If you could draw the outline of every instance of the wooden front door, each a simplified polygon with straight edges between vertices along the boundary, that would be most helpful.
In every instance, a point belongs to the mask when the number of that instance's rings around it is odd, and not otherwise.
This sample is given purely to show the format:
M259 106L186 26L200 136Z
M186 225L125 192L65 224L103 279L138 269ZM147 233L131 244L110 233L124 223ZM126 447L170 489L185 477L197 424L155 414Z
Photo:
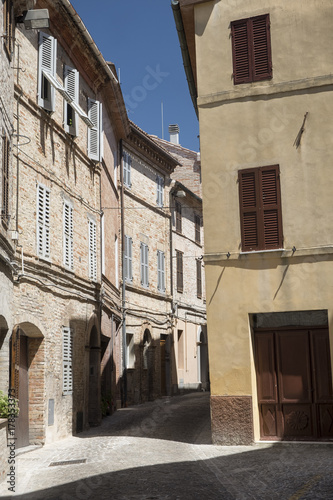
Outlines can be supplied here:
M255 359L257 376L258 398L260 418L261 439L313 440L324 439L333 439L333 397L328 329L314 328L310 330L299 329L255 331Z
M16 419L15 426L16 448L20 448L29 445L29 395L28 372L28 339L18 327L12 334L11 343L11 358L10 362L11 366L11 388L13 389L15 396L19 401L19 415Z

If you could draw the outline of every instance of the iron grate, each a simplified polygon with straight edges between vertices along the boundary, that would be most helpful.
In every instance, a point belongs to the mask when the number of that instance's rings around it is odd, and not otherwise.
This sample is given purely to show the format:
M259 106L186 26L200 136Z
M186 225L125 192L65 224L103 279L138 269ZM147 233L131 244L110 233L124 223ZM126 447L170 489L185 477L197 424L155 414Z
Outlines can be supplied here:
M87 459L77 459L75 460L68 460L64 461L52 462L49 464L49 467L54 466L58 466L69 465L86 463Z

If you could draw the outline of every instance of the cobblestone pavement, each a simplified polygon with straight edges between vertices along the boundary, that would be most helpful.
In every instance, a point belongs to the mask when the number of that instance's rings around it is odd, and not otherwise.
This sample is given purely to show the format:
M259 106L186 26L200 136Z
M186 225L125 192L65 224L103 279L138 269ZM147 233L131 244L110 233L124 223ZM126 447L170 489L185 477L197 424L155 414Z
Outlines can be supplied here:
M95 500L99 499L132 500L192 500L196 499L247 500L294 500L333 499L333 444L258 444L246 447L223 447L210 445L209 393L194 393L170 398L163 398L157 401L117 411L114 415L103 420L102 426L81 434L17 456L16 471L16 493L9 496L6 482L0 486L0 497L7 499L15 497L28 500ZM82 464L65 464L71 460L85 460ZM64 463L50 466L54 461Z

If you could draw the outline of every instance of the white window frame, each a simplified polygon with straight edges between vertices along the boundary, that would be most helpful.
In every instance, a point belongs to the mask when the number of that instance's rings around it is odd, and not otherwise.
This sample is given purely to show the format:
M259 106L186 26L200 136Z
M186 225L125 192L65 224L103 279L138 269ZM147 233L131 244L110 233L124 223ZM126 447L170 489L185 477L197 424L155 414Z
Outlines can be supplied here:
M102 161L103 155L103 136L102 113L102 105L99 101L89 98L88 99L88 117L92 123L94 127L88 129L88 155L91 160L96 161Z
M159 291L164 293L165 291L165 254L163 251L157 250L157 287Z
M36 214L37 214L36 221L37 225L36 234L37 238L36 245L37 249L36 254L40 257L46 259L50 259L50 189L43 185L38 182L37 187Z
M63 366L62 389L63 395L69 395L73 393L73 331L67 327L63 327L62 332L62 352Z
M50 35L39 31L39 50L38 59L39 63L38 68L38 105L47 110L53 112L55 109L55 89L47 77L47 74L54 78L56 77L57 46L57 40ZM49 96L44 97L43 93L44 85L47 87ZM44 81L46 77L47 82Z
M156 179L157 197L156 201L158 206L161 207L163 207L164 199L163 200L164 181L163 177L157 174Z
M132 267L132 248L133 244L132 239L130 236L125 235L124 250L124 273L125 281L130 282L134 281L133 280Z
M147 244L141 242L140 245L140 261L141 281L141 285L148 288L149 286L149 256L148 258L149 253L149 249Z
M97 281L97 228L96 221L92 217L88 217L88 250L89 248L88 257L88 264L89 268L88 270L89 278L93 281Z
M132 187L131 178L131 171L132 159L130 154L125 151L123 153L123 182L126 187L130 188Z
M65 267L71 270L75 269L74 268L74 263L73 240L73 204L66 200L64 200L63 207L63 262Z
M79 72L75 69L65 64L64 69L64 87L66 91L72 99L72 103L67 102L64 99L64 128L66 132L73 136L78 136L79 132L79 126L78 113L72 105L73 101L77 106L79 103ZM68 124L68 115L71 110L73 120L72 124Z
M135 367L135 349L134 334L132 333L126 333L126 351L127 369L134 369Z

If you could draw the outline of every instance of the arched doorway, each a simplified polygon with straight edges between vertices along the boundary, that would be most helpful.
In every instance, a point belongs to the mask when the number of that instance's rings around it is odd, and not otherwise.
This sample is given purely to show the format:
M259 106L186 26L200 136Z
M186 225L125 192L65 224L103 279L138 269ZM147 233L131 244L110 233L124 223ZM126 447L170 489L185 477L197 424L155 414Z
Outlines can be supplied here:
M198 382L203 390L209 390L209 371L208 354L207 331L207 326L203 325L199 327L197 337L197 344L198 374Z
M98 332L95 325L91 328L89 347L89 392L88 415L88 422L90 426L96 426L101 424L101 412L100 403L101 399L100 390L100 360L101 352Z

